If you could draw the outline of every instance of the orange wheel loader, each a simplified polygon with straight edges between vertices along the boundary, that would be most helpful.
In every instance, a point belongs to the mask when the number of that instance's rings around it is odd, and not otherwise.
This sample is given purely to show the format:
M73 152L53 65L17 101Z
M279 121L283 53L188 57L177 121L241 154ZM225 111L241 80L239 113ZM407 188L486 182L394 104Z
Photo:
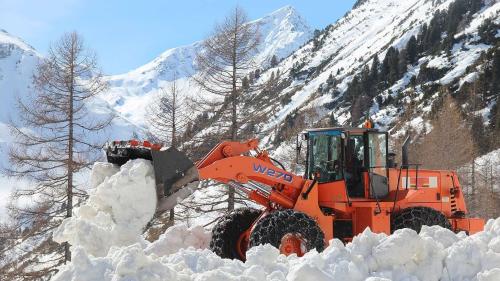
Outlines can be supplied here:
M388 133L370 128L324 128L306 130L297 137L297 161L305 165L305 174L299 175L286 170L283 165L271 158L267 152L258 148L258 140L254 139L244 142L225 141L218 144L202 159L194 163L181 152L173 148L163 148L145 141L117 141L108 143L106 150L108 161L120 165L131 159L142 158L153 161L159 198L157 207L159 211L172 209L179 200L191 195L200 180L213 180L233 187L243 192L255 203L262 205L262 209L245 208L237 209L221 217L213 228L210 248L221 257L244 260L247 248L268 243L278 248L284 255L295 254L299 256L312 249L322 251L330 239L337 238L346 243L368 227L374 232L390 234L400 228L410 228L418 232L423 225L438 225L456 232L463 231L470 234L483 230L484 220L468 217L463 192L456 173L452 171L419 169L419 165L408 163L407 150L408 138L403 147L402 163L398 165L394 162L395 155L388 152Z

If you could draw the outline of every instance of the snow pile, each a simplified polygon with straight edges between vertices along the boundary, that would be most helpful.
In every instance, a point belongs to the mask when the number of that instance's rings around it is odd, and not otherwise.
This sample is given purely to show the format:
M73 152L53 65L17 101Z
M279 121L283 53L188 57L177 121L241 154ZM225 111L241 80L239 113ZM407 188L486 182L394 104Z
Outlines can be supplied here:
M96 258L90 255L82 248L76 248L73 252L72 263L63 267L52 281L75 280L213 280L310 280L316 281L329 280L368 280L372 281L393 280L468 280L487 281L500 280L500 218L488 222L484 231L469 237L463 233L457 234L437 226L423 228L420 234L408 229L398 230L392 235L376 234L367 229L346 246L338 240L332 240L329 246L322 253L310 252L301 258L280 255L277 249L269 245L265 245L249 249L246 263L234 260L221 259L209 250L189 248L172 253L168 240L172 243L174 249L181 245L186 246L188 240L200 246L200 240L184 237L189 231L185 227L166 232L176 237L161 238L166 240L154 246L144 247L138 243L129 246L112 248L106 257ZM195 230L193 236L197 235Z
M175 226L168 228L165 233L160 236L158 240L146 247L145 252L148 254L154 254L158 256L164 256L175 253L181 249L186 248L193 247L197 249L204 249L208 248L211 237L211 232L207 231L201 226L197 226L189 228L185 225L175 225Z
M91 181L93 189L87 202L74 211L74 217L65 219L59 228L54 232L54 240L58 242L68 241L72 245L81 247L94 256L105 256L111 246L123 246L142 241L141 234L144 227L154 215L156 204L155 180L151 163L146 160L136 160L128 162L119 169L111 163L96 163L93 167Z
M72 251L72 263L61 268L61 271L51 280L71 280L86 281L111 280L115 281L122 280L159 280L179 280L178 269L174 264L167 266L163 263L161 258L178 251L183 248L189 248L189 252L198 249L207 247L210 240L210 232L206 231L200 226L189 229L183 225L177 225L168 229L156 242L152 243L145 241L122 247L111 247L108 253L105 257L95 257L91 255L82 247L73 247ZM206 253L214 254L206 250L202 250Z

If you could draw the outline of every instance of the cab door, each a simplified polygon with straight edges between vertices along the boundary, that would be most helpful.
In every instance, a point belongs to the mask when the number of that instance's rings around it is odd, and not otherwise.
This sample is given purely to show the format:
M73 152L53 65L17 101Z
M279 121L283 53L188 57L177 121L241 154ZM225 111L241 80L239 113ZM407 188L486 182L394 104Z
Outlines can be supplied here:
M351 133L347 134L345 148L344 168L344 172L346 180L347 189L349 197L365 197L365 186L367 182L365 179L366 170L365 151L365 136L361 133L355 133L357 134Z
M389 190L388 181L388 170L387 166L388 154L388 137L386 132L367 132L364 134L365 148L365 167L368 173L368 197L378 199L385 198L388 194Z

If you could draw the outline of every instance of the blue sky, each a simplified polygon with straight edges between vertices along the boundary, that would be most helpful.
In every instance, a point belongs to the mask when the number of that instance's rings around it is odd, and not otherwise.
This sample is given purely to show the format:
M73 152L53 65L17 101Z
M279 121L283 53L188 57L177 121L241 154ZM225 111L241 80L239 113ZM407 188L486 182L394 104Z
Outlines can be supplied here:
M83 35L88 45L97 52L101 66L106 74L115 74L127 72L148 62L167 49L191 43L204 38L211 30L215 22L224 18L230 9L238 5L246 10L251 20L259 18L286 5L292 5L306 19L313 28L321 29L345 14L354 4L355 0L320 0L316 1L294 0L183 0L179 1L163 0L146 1L88 0L0 0L0 28L22 38L42 53L45 53L50 43L58 39L63 32L75 30Z

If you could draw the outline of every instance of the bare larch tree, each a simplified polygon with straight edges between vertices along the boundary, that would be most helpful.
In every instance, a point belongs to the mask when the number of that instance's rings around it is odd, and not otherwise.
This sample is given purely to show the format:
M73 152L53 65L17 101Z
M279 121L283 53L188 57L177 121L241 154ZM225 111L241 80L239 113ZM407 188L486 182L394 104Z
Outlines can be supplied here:
M475 147L470 130L462 121L464 118L458 107L451 96L445 95L443 98L442 106L433 120L431 120L432 129L430 133L422 137L420 142L410 148L410 152L413 157L412 161L422 164L425 168L436 169L455 169L470 162L474 155Z
M172 81L168 87L160 89L158 96L151 102L148 108L148 120L150 131L150 135L157 141L161 142L164 146L168 146L180 149L180 138L186 127L189 121L189 117L187 110L186 102L179 89L176 80L177 76L175 74ZM148 231L148 239L154 240L170 226L174 224L175 212L171 208L167 219L164 212L155 215L154 221L151 222L152 226ZM155 221L159 222L159 227L155 225ZM162 195L162 192L157 193Z
M237 6L225 19L222 23L216 25L211 36L204 41L202 50L197 54L196 61L198 72L193 78L200 87L204 96L199 96L197 100L197 106L203 110L213 112L215 116L212 126L219 129L217 135L219 139L237 140L244 118L240 111L243 100L242 95L252 92L248 85L244 85L244 81L249 72L255 69L256 65L253 59L256 53L260 40L259 30L255 25L247 24L248 20L246 13ZM228 186L227 211L234 210L235 196L235 189Z
M19 200L28 197L33 204L25 205L13 203L10 209L17 218L33 226L29 235L45 235L58 226L64 217L71 217L73 207L78 199L87 196L84 190L75 179L75 174L88 167L100 157L99 151L100 145L97 135L110 124L113 116L92 117L87 108L87 102L105 90L107 86L97 65L96 55L85 46L82 38L76 31L64 35L50 47L47 58L39 64L33 78L35 89L28 97L21 97L18 102L20 122L12 122L11 129L15 142L9 153L11 167L4 170L7 175L28 180L34 187L15 189L13 197ZM57 250L61 263L71 259L69 246L66 242L62 251Z
M181 92L178 87L175 74L174 78L168 88L160 88L158 95L150 104L148 108L148 122L151 134L158 140L164 144L172 147L179 148L180 144L180 138L189 121L189 116L187 112L187 108L185 99L180 92Z

